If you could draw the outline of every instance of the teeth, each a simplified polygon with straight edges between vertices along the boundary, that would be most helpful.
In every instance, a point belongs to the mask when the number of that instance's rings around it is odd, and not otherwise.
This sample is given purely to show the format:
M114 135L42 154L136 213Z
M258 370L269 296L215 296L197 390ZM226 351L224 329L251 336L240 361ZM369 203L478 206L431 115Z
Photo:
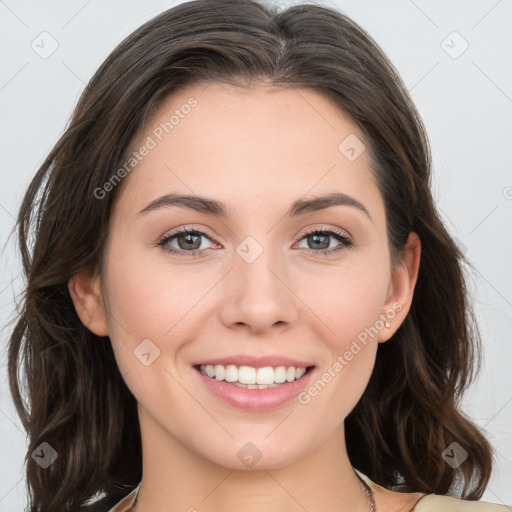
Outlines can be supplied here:
M228 382L234 382L238 381L238 368L234 365L229 365L226 367L225 376L225 380ZM200 367L203 368L204 364Z
M242 387L248 389L264 389L277 387L281 384L275 384L277 383L267 385L261 384L252 385L242 384L238 382L234 382L235 386Z
M283 383L286 381L286 377L287 371L285 367L281 366L276 368L274 374L274 379L276 383Z
M224 366L220 365L215 365L214 370L215 375L214 375L217 380L224 380L226 372L226 370Z
M265 389L269 387L275 387L280 384L300 379L306 372L306 368L286 367L282 366L274 368L268 367L257 368L246 366L226 365L200 365L200 370L202 374L220 381L224 380L233 383L238 386L250 389Z
M256 368L251 367L247 366L242 366L238 368L238 381L243 384L254 385L259 382L257 380L257 372ZM262 385L265 382L261 382Z

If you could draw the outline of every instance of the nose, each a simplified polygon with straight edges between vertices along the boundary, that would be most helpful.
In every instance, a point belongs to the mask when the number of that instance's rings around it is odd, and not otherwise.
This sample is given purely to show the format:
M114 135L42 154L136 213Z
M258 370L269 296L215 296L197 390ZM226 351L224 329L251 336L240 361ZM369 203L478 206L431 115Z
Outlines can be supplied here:
M263 251L254 261L250 262L242 257L236 257L233 268L224 281L223 300L220 309L220 316L223 323L228 327L244 328L255 334L262 334L273 328L284 328L294 323L298 316L298 312L301 302L294 292L289 273L284 269L284 265L269 256L271 251Z

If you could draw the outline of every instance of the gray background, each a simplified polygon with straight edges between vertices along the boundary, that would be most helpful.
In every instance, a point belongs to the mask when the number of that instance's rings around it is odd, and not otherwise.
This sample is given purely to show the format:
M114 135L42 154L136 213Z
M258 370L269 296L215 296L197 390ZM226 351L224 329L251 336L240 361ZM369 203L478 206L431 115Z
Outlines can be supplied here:
M424 120L431 141L434 169L433 190L448 227L476 269L469 282L484 341L485 355L482 371L463 401L464 411L485 430L496 451L496 467L483 499L512 506L512 353L511 334L512 282L510 268L512 237L512 176L510 172L512 133L512 30L512 4L511 0L449 1L404 0L386 1L330 1L323 4L339 8L366 29L384 49L401 74ZM0 0L0 173L0 243L2 247L0 270L0 326L14 317L14 298L21 290L20 264L14 250L13 239L7 240L23 193L31 178L68 123L73 108L85 84L118 42L147 20L179 2L157 1L44 1ZM0 389L0 511L20 511L26 504L23 459L26 447L25 435L11 401L7 385L5 349L10 327L1 329ZM51 43L59 46L50 56L40 54L51 49ZM296 2L277 2L286 6Z

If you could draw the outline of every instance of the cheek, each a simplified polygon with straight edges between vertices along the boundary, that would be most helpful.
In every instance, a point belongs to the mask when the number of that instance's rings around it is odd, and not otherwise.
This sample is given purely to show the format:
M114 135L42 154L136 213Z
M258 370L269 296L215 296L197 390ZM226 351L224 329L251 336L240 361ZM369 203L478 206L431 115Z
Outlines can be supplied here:
M386 298L389 276L386 270L386 262L368 259L357 264L337 268L328 275L318 276L313 281L309 276L308 285L304 282L301 286L302 290L298 290L298 294L318 318L326 327L333 344L340 350L348 343L366 329L374 326L380 315Z
M135 379L144 374L144 380L137 385L147 386L154 380L153 371L157 365L152 362L158 362L165 349L165 345L172 341L172 328L185 313L180 283L165 277L164 270L147 263L141 250L121 251L120 247L130 247L130 242L123 242L119 239L109 247L105 272L104 288L109 314L109 335L118 365L123 376L128 375L127 381L134 385ZM144 366L144 355L149 352L151 365Z
M201 273L190 271L180 271L179 264L172 267L168 262L160 260L155 262L142 251L133 251L118 256L113 252L110 257L111 264L108 269L108 295L113 314L125 326L127 331L137 338L149 338L159 340L166 338L177 323L200 299L203 292L204 282L201 286Z
M307 301L314 305L314 310L327 328L320 337L326 350L317 377L299 398L299 402L307 407L310 417L324 417L327 431L342 422L359 401L367 385L373 370L378 343L378 334L383 325L379 317L382 310L387 288L388 277L382 266L376 264L372 267L366 267L364 272L353 270L338 274L336 279L325 280L322 285L309 295ZM326 415L325 410L331 411Z
M182 353L198 330L198 316L204 313L205 296L218 282L220 273L211 268L170 263L161 257L152 259L142 250L123 253L112 250L108 260L106 288L111 316L109 323L111 342L119 368L128 386L137 397L152 396L156 385L159 390L161 385L170 386L169 394L180 399L180 387L173 388L170 376L163 370L173 368L177 371L181 371L178 363ZM139 357L148 352L151 363L146 367Z

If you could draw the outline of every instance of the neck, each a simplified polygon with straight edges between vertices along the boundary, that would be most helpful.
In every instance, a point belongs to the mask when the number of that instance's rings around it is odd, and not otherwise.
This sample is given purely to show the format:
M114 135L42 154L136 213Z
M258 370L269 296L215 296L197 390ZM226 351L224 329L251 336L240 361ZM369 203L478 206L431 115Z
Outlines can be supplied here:
M161 429L146 412L139 408L143 454L143 476L138 499L134 512L174 512L193 511L210 512L221 510L225 512L256 512L264 508L266 512L281 512L285 510L336 510L342 512L365 512L369 510L368 500L361 483L350 464L346 451L343 424L322 444L286 466L273 467L267 463L266 467L258 469L259 463L249 469L222 466L186 447L168 432Z

